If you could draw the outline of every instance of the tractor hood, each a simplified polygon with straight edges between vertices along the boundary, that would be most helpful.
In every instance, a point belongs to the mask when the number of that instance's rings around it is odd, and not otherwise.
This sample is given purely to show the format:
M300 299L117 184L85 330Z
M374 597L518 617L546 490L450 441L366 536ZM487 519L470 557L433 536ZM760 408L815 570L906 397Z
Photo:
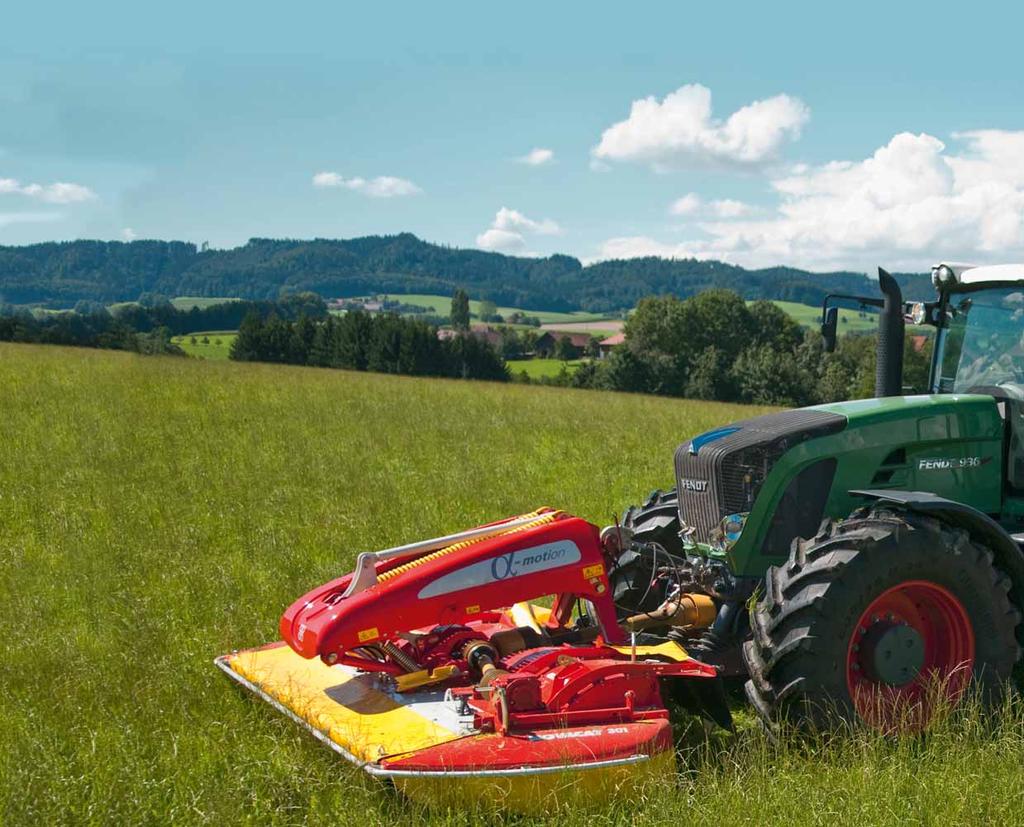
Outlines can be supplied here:
M934 426L937 420L953 416L955 420L969 424L979 418L989 423L996 412L993 397L981 394L937 394L906 396L855 400L816 406L806 409L843 416L854 426L863 426L897 420L913 420Z
M716 546L723 545L724 524L730 519L742 523L751 510L767 476L777 462L791 449L810 440L842 431L847 426L847 418L839 413L810 409L800 409L771 414L742 421L698 435L678 448L675 455L675 467L681 523L693 530L691 536L696 542Z
M1000 509L1003 423L993 396L944 394L860 400L781 412L734 423L696 436L678 448L675 461L680 517L688 538L710 554L728 556L733 572L744 575L762 570L764 558L784 558L794 537L813 537L823 516L844 517L861 503L850 491L869 489L927 490L957 499L989 514Z

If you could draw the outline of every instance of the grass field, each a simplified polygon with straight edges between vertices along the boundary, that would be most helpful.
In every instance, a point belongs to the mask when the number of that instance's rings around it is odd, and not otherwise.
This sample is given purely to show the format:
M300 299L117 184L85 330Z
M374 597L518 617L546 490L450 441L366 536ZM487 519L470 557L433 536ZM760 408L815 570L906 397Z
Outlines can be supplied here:
M194 297L186 296L171 299L171 303L179 310L189 310L195 307L201 309L223 303L239 301L241 299L228 297Z
M0 344L0 574L4 606L0 615L0 820L1 824L303 824L526 823L501 812L461 812L423 812L353 768L276 712L244 695L211 666L216 654L272 639L281 610L296 596L348 569L358 551L431 536L544 504L559 505L602 523L623 506L672 481L672 449L690 434L757 411L736 406L536 387L418 379L275 366L140 356L84 349ZM684 772L601 811L550 812L550 822L568 825L764 825L915 823L1019 823L1023 806L1024 715L1015 710L1001 717L996 733L983 732L976 718L940 729L925 740L856 736L824 745L774 745L747 723L738 734L681 755Z
M564 367L571 374L577 370L584 360L572 360L567 362L557 359L549 359L537 358L535 359L513 360L507 361L509 371L513 373L525 372L531 379L556 377Z
M180 347L190 356L206 359L219 360L228 359L232 343L237 336L237 331L207 331L173 337L172 342ZM193 338L196 340L195 344L191 343Z
M772 302L802 326L817 329L821 323L821 308L794 302L777 300ZM878 323L877 315L868 313L861 317L856 310L840 309L839 335L848 332L876 332Z
M565 312L533 310L498 306L497 312L504 316L517 312L539 318L542 324L562 322L586 322L599 321L608 317L601 314L588 313L580 311L576 312ZM451 296L443 296L423 294L388 294L388 298L408 304L431 308L431 313L447 316L451 309ZM475 316L479 314L480 301L470 300L470 312Z

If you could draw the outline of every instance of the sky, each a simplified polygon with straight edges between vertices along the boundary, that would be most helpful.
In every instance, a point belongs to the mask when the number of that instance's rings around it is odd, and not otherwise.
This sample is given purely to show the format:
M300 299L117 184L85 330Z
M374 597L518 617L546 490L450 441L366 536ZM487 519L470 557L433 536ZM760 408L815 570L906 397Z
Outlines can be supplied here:
M115 3L10 3L0 30L0 245L72 239L181 239L218 248L242 245L251 237L342 238L409 231L428 241L522 255L568 253L587 261L648 255L712 258L754 267L782 264L817 270L926 269L937 260L992 262L1024 260L1024 74L1020 67L1024 6L1017 4L827 3L435 3Z

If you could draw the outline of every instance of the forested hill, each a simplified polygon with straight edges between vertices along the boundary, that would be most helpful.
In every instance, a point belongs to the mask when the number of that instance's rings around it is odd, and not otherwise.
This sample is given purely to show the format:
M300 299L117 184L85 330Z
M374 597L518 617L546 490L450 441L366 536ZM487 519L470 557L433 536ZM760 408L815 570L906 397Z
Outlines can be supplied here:
M748 299L771 298L818 304L827 292L875 294L877 288L864 275L846 272L817 274L786 267L752 271L720 262L652 258L606 261L585 267L574 257L526 258L432 244L407 233L391 236L375 236L346 240L284 240L254 239L235 249L200 251L193 243L152 241L115 242L79 241L0 247L0 302L67 307L82 299L111 303L137 299L143 292L174 296L227 296L251 299L276 298L284 288L334 297L384 293L451 293L456 286L465 287L472 297L527 309L610 311L632 307L643 295L672 294L685 298L709 287L727 287ZM932 291L926 276L900 276L908 297L929 299Z

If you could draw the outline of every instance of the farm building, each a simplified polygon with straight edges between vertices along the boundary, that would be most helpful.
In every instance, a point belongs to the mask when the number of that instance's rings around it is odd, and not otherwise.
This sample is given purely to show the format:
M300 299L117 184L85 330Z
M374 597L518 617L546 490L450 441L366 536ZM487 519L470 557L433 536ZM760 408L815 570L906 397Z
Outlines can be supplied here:
M578 358L584 355L590 343L591 337L588 333L572 333L556 331L546 331L536 340L535 351L538 356L545 358L551 358L555 353L559 340L568 339L573 351L572 358Z
M599 342L599 358L603 359L607 357L615 347L619 346L625 342L625 335L622 331Z

